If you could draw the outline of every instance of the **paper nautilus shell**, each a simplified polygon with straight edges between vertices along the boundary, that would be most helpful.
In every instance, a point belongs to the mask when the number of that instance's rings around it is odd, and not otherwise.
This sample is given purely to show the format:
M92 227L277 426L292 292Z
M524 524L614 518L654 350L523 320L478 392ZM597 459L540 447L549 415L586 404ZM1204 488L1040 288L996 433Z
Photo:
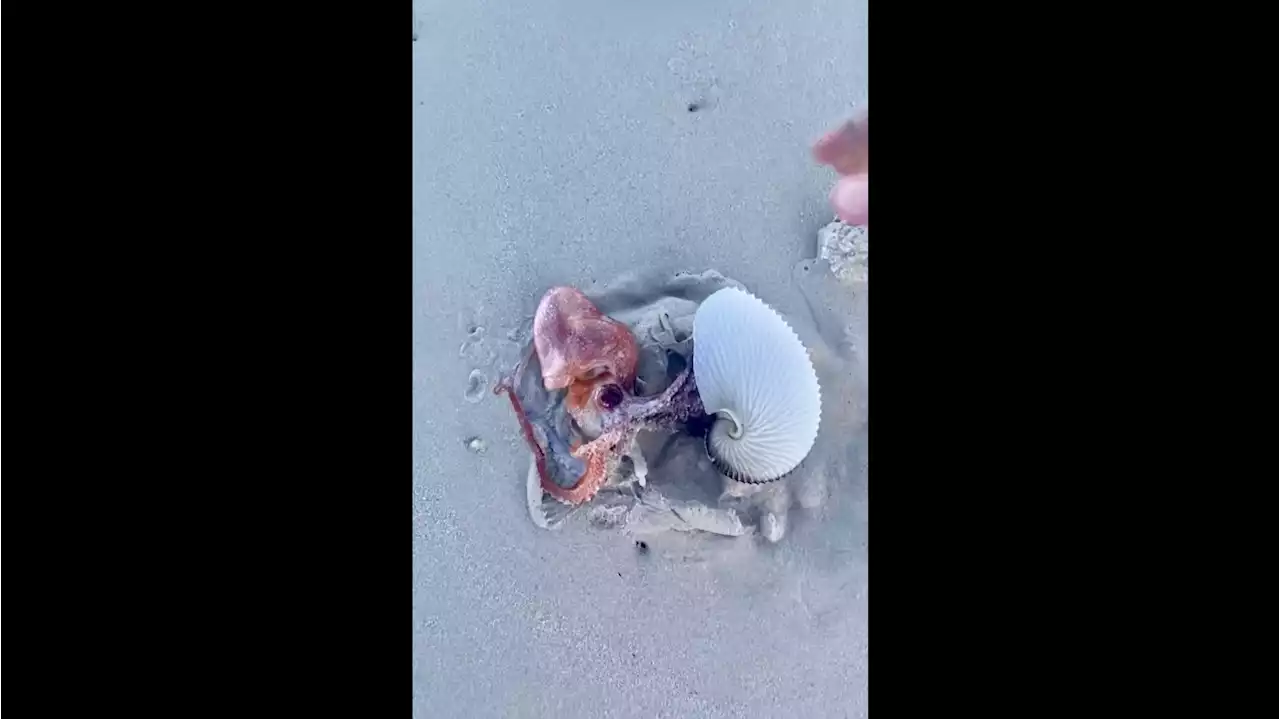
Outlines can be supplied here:
M814 446L820 422L821 400L818 378L806 348L787 322L767 304L746 291L730 287L715 292L698 307L694 321L694 376L706 413L716 417L706 437L707 453L722 473L740 482L761 483L778 480L796 468Z

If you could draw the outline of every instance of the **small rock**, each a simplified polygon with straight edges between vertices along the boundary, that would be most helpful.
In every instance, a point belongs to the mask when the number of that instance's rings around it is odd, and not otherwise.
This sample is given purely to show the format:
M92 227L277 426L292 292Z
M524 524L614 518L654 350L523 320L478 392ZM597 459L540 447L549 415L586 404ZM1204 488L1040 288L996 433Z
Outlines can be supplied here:
M481 437L476 436L465 439L464 441L465 445L468 450L476 454L484 454L487 450L487 444Z
M819 232L819 258L828 261L832 272L843 284L868 283L869 259L869 235L866 227L849 225L837 220L823 227Z
M768 542L775 543L780 541L785 533L785 515L777 515L771 512L764 514L761 520L760 527L761 533Z

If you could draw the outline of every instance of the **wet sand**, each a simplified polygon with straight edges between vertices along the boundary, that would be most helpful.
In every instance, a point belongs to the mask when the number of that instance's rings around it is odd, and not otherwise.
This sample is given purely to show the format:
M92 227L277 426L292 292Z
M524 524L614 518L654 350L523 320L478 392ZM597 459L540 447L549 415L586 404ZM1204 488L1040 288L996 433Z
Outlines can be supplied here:
M492 381L541 294L552 284L573 284L588 291L632 269L718 271L737 279L789 318L807 343L832 333L816 325L803 289L802 260L815 256L818 230L832 218L826 200L832 173L811 163L808 144L865 99L866 2L768 3L618 3L552 1L535 5L417 2L414 48L414 568L414 712L416 717L861 716L866 712L867 633L866 478L854 470L827 479L819 497L791 508L782 541L663 533L643 539L574 522L553 533L534 526L525 507L527 452L507 401L473 388ZM849 463L865 462L865 452L855 447Z

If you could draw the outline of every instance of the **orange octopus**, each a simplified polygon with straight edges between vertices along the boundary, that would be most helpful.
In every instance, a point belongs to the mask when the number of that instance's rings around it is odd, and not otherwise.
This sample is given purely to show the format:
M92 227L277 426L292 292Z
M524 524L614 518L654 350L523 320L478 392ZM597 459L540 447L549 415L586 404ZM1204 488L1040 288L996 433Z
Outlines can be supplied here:
M512 377L494 390L507 393L535 458L543 490L560 501L574 505L589 501L601 488L640 428L669 427L702 410L688 370L674 381L660 397L636 398L633 393L639 349L627 326L603 314L581 291L571 287L554 287L543 296L534 318L533 343L540 364L543 386L548 392L564 390L563 404L583 439L575 437L567 447L572 460L557 456L560 468L567 462L585 469L570 486L555 481L548 470L548 454L556 451L548 434L559 434L540 425L543 437L537 435L514 388L525 366L523 361Z

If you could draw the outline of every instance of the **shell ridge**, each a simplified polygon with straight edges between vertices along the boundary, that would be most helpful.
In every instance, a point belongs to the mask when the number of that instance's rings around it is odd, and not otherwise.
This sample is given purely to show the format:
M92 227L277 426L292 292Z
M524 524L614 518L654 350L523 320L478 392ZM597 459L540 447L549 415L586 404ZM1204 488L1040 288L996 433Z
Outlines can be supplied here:
M708 297L694 314L695 374L707 413L730 412L743 426L740 440L727 435L732 423L722 417L714 422L705 440L708 454L721 472L736 480L756 483L776 480L794 470L814 446L821 421L821 392L811 355L795 331L782 316L754 295L736 288L725 288Z

